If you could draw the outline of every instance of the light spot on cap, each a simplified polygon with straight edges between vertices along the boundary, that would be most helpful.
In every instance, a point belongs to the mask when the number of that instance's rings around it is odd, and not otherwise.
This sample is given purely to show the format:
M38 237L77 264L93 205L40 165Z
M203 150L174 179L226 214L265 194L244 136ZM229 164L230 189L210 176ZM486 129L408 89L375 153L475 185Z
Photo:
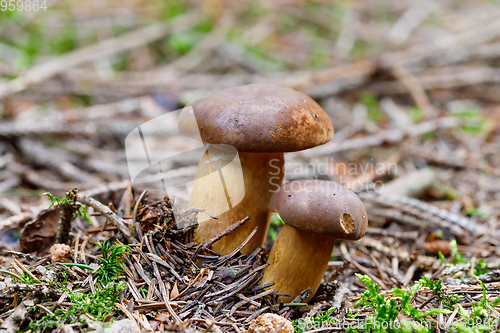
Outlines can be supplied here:
M349 234L354 230L354 222L350 214L346 213L343 213L340 220L341 226L346 233Z

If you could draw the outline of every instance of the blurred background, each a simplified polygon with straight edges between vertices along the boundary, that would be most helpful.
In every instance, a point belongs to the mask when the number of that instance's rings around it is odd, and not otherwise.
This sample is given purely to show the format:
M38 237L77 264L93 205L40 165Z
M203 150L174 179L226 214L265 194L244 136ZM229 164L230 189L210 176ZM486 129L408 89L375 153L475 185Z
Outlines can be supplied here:
M288 86L310 95L326 110L336 130L332 141L314 149L286 154L285 181L302 178L332 179L357 192L367 209L370 224L365 236L356 242L338 240L322 285L312 302L315 314L345 300L345 312L349 311L365 287L354 275L358 271L371 277L384 291L409 285L424 276L435 280L454 295L453 285L468 284L477 289L463 288L462 305L481 314L489 312L474 305L482 296L480 287L466 275L482 277L485 282L499 281L500 257L500 0L279 0L275 1L171 0L81 0L1 0L0 5L0 264L7 268L12 259L7 250L19 250L19 240L54 242L60 217L48 218L44 211L50 203L44 192L59 197L76 186L80 195L91 196L117 213L127 223L137 225L136 216L153 228L170 220L145 207L164 204L151 195L140 195L150 185L168 179L184 184L181 178L192 179L199 159L176 153L196 148L155 121L150 129L150 154L175 156L160 173L143 171L144 184L135 184L132 192L127 157L143 154L141 141L125 147L126 136L139 126L179 108L196 99L222 89L252 83L268 83ZM86 246L117 234L106 229L106 218L89 207L91 227L80 217L72 224L76 245L85 238L82 248L83 260ZM437 297L427 294L410 297L422 310L442 308L441 290ZM284 222L274 214L267 244L268 250ZM190 200L188 184L175 197L176 202ZM472 318L448 304L452 319ZM300 307L292 317L297 318L310 307ZM4 311L13 303L11 298L4 302ZM443 314L436 316L435 322L443 323ZM136 215L141 199L145 204ZM194 274L189 263L185 272ZM91 252L96 254L100 251L95 245Z
M309 94L321 104L330 116L336 131L333 141L314 150L287 155L287 180L308 177L336 180L360 190L433 166L435 173L424 182L418 177L414 181L418 190L399 189L401 194L420 197L442 208L478 219L496 218L500 210L498 202L500 153L500 6L497 0L449 1L358 0L354 1L220 1L145 0L105 1L39 1L37 12L24 0L15 2L16 10L10 10L7 0L0 3L0 221L4 230L20 220L34 218L46 190L59 196L73 187L90 194L109 193L126 187L129 179L124 143L127 135L139 125L198 98L222 89L250 83L271 83L289 86ZM171 140L167 146L159 136L156 150L184 150L182 140ZM385 226L395 217L379 210L372 222ZM326 173L318 175L313 166L326 163ZM180 168L193 161L179 160L172 167ZM353 165L370 167L353 170Z

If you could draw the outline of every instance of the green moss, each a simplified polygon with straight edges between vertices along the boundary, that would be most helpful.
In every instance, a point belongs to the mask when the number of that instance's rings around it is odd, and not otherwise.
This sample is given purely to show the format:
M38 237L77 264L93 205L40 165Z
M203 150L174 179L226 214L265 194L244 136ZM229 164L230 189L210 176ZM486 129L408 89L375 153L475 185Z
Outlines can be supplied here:
M81 315L89 314L98 321L104 321L108 315L118 310L114 305L118 300L118 295L121 290L125 289L126 285L122 280L118 283L111 283L100 289L97 289L95 294L90 293L88 294L70 292L68 296L73 305L66 310L59 308L54 311L54 315L46 314L37 320L32 321L27 328L39 332L49 331L66 324L71 324L79 322L86 324L80 318ZM38 311L38 308L35 306L31 308L34 311Z
M367 308L371 307L374 311L365 320L365 325L354 326L347 330L349 332L359 332L363 331L378 332L410 332L414 331L421 332L431 332L428 316L434 316L440 313L447 314L452 312L447 309L442 310L436 309L424 312L413 305L411 301L415 295L422 287L427 286L435 293L441 293L441 281L435 281L433 282L428 279L419 280L410 290L405 290L398 288L394 288L390 291L393 293L394 298L390 298L380 293L379 285L374 282L368 275L355 274L367 287L360 300L354 305L357 307L361 306ZM411 319L411 321L401 321L398 328L395 324L400 313Z

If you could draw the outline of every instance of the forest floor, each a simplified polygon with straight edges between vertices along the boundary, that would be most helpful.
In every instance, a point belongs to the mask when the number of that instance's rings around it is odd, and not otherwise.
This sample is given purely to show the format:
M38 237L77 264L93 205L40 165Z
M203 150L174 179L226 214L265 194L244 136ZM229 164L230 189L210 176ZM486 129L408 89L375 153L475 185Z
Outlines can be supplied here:
M0 318L1 332L50 332L111 331L124 324L125 329L183 331L244 332L251 320L268 311L292 320L295 331L434 332L496 332L500 324L500 12L498 1L382 1L360 0L340 2L291 0L269 3L262 1L225 2L212 0L196 5L183 1L126 1L111 3L57 1L44 11L0 11ZM198 161L179 157L171 162L173 168L149 177L148 182L131 184L127 158L132 158L125 139L136 127L217 90L252 83L283 84L310 95L326 110L336 130L332 141L310 150L286 154L285 179L317 178L336 181L356 192L366 206L370 224L365 236L357 241L337 241L323 281L316 295L306 304L300 298L286 304L278 302L279 291L270 286L258 287L270 248L282 224L274 215L265 247L247 256L236 251L223 257L211 250L214 240L203 244L192 243L194 211L177 209L176 203L189 201L188 186L173 198L154 195L147 185L161 179L193 178ZM167 130L152 131L151 156L191 149ZM71 244L59 249L62 261L47 253L55 241Z

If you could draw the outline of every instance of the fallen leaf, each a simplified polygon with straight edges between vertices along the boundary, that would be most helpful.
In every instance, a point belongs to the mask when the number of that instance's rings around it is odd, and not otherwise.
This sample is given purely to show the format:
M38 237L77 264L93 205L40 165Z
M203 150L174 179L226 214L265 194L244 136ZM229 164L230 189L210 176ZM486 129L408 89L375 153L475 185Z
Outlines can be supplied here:
M25 224L21 232L19 242L21 251L29 253L36 252L37 255L43 255L47 253L51 247L56 241L60 218L60 209L57 207L53 207L40 212L35 219Z

